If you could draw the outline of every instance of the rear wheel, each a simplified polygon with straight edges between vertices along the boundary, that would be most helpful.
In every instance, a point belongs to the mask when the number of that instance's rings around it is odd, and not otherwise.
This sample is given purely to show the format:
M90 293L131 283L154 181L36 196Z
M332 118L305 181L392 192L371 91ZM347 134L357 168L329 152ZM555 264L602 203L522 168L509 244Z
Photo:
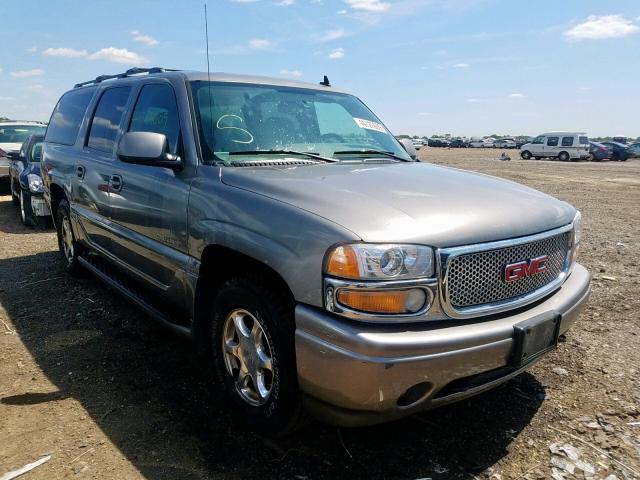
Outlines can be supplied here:
M561 161L566 162L570 160L570 156L567 151L566 153L565 151L559 153L558 158Z
M540 156L536 156L535 158L534 156L535 160L539 160L542 158Z
M216 373L235 410L250 427L270 435L281 435L294 429L300 418L302 410L300 394L298 389L295 356L293 306L286 296L273 288L273 283L259 276L248 275L227 280L219 290L213 303L211 326L211 351Z
M84 271L79 262L79 257L82 251L82 246L76 240L72 228L69 203L65 200L61 200L55 212L56 218L55 227L56 227L59 249L62 258L65 266L65 270L70 274L74 276L83 276Z
M526 150L522 152L521 153L521 157L522 159L529 160L532 156L531 152L530 152Z

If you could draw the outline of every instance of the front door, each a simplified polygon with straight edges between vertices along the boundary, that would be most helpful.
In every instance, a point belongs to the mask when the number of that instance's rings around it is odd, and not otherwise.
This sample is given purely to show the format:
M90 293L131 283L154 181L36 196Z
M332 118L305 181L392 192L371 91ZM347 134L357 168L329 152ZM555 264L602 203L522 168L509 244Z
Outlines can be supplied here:
M180 171L167 168L127 163L117 160L111 169L117 184L111 183L110 193L113 251L117 257L160 289L166 289L172 284L177 270L182 269L188 260L187 223L187 214L189 190L189 169ZM174 90L170 82L144 84L139 92L126 131L162 133L166 136L172 153L182 156L180 119Z

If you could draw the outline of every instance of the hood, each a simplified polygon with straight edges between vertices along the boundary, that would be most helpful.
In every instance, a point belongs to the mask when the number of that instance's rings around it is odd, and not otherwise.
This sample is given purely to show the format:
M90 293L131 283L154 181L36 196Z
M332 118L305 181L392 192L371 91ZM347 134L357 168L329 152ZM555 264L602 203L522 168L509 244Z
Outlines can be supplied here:
M365 242L399 242L420 243L437 247L456 246L517 237L537 233L571 223L576 211L571 205L522 185L492 177L456 169L414 162L386 164L328 164L282 168L263 167L259 168L239 167L222 169L222 181L228 185L248 190L295 206L330 220L352 231Z

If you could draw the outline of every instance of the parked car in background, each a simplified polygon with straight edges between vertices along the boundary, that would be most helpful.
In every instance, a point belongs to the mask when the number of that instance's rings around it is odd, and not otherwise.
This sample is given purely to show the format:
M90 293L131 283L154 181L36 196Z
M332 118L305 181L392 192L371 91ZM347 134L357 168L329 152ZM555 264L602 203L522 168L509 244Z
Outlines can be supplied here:
M617 142L610 141L600 142L611 150L611 159L615 161L625 161L632 157L633 153L629 149L627 145Z
M0 179L9 177L9 171L10 161L8 157L8 152L16 152L20 150L23 144L31 134L44 134L46 128L46 124L39 122L0 122Z
M302 417L302 405L326 421L353 426L380 423L463 399L508 381L554 349L584 307L590 294L590 273L576 261L582 236L582 215L570 204L511 181L415 161L359 98L329 86L252 76L173 71L143 68L84 82L64 94L56 106L44 141L42 170L46 197L55 216L61 264L70 275L87 269L169 328L193 340L203 354L200 369L214 371L221 389L248 424L271 435L289 431ZM564 347L556 356L573 354ZM293 108L302 103L316 108Z
M515 141L516 143L516 148L519 149L524 145L524 144L529 143L533 140L532 137L524 136L519 136L521 137L516 137Z
M611 159L612 152L609 148L601 143L597 142L590 142L590 147L589 151L592 161L602 161Z
M614 136L611 141L614 142L622 144L627 145L628 139L626 136Z
M462 139L452 139L449 145L450 148L465 148L469 145Z
M526 160L534 157L535 159L546 158L556 158L562 161L577 160L589 158L589 150L590 144L589 139L585 133L577 132L550 132L538 136L531 142L526 144L521 147L521 158Z
M493 148L514 149L517 147L516 141L514 139L508 138L502 138L504 139L499 139L494 141L493 144Z
M483 148L485 147L485 143L484 139L480 139L474 138L468 142L468 147L473 148Z
M449 142L447 140L439 138L429 138L428 141L428 146L431 147L447 147L449 146Z
M422 140L420 139L412 139L412 143L416 151L421 149L422 145L423 147Z
M629 144L628 150L629 148L629 152L633 158L640 158L640 143L634 143L630 145Z
M46 225L46 221L50 216L50 211L43 197L43 184L40 169L40 164L42 153L43 134L36 134L28 137L18 152L9 153L10 162L9 173L11 194L13 203L20 206L21 219L24 224L33 227Z

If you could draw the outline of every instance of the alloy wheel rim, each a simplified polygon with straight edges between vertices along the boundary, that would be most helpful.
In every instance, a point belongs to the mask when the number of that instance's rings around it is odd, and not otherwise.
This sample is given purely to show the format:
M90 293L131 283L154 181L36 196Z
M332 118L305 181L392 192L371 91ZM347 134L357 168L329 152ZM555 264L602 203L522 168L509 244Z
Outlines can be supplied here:
M236 309L229 313L223 326L222 347L226 370L233 380L236 391L242 400L252 406L261 406L267 402L273 389L273 380L274 376L272 358L272 350L268 339L262 326L253 314L243 309Z
M66 216L64 216L61 224L63 248L65 256L70 264L73 260L74 254L73 238L69 218Z

